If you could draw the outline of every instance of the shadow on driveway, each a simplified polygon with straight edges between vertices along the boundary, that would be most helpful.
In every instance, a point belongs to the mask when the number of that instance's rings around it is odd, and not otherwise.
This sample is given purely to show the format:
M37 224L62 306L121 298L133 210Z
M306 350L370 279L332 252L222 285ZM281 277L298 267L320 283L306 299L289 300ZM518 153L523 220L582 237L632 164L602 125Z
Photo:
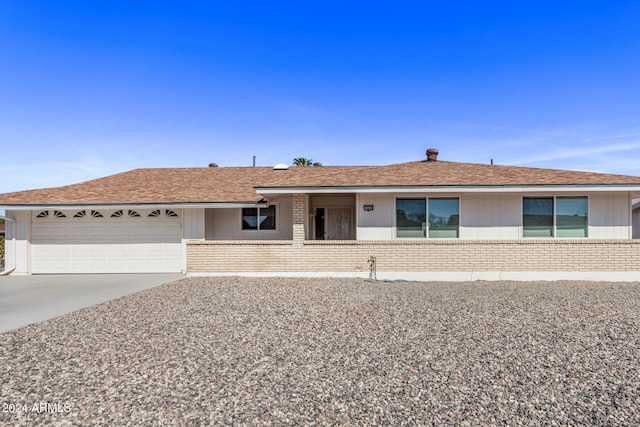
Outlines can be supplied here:
M89 306L107 301L182 278L182 274L77 274L75 275L52 275L12 276L0 277L0 333L33 323L45 320Z

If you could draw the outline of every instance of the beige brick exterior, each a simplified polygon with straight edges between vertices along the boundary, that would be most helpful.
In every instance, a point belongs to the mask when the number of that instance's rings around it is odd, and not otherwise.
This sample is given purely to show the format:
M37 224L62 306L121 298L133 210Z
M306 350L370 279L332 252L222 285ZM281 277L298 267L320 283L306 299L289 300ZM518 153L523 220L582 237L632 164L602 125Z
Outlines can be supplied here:
M516 271L566 272L577 271L620 272L640 270L640 240L562 240L558 239L540 240L519 240L483 241L473 240L409 241L297 241L292 241L192 241L187 244L187 272L264 272L369 272L368 260L370 256L376 256L378 272L431 272Z
M305 237L305 194L293 194L293 244L297 246L302 245L304 241Z

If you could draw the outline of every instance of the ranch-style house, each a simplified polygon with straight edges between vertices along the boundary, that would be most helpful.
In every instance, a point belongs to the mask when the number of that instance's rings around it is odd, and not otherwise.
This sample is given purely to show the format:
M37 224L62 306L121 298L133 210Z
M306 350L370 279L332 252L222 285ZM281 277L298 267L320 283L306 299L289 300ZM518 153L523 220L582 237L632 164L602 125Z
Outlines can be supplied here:
M640 197L640 177L634 176L445 161L437 160L437 150L429 149L425 160L382 166L326 166L224 167L139 169L73 185L0 194L0 210L6 210L6 273L17 274L182 272L191 275L369 276L374 266L379 279L435 280L542 280L549 279L640 280L640 206L633 202Z

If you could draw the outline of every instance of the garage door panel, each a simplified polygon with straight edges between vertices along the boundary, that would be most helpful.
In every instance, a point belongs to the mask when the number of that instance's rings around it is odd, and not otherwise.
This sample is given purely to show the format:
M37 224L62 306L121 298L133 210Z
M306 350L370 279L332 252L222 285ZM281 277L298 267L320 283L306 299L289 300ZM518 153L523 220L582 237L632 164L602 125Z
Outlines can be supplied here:
M104 259L91 259L90 262L90 267L91 271L104 271L108 269L108 260L103 258Z
M109 236L120 238L128 236L128 229L124 227L109 227Z
M52 230L49 234L51 238L69 237L70 233L70 227L66 226L54 226L53 225Z
M33 237L36 238L48 238L50 237L52 232L52 228L49 226L40 225L42 226L34 226L32 230Z
M132 219L126 218L58 218L34 223L33 227L32 256L32 272L37 273L90 273L143 272L179 272L181 268L181 229L179 217L175 219L139 218Z
M124 259L120 258L116 259L111 259L111 257L108 261L108 268L107 266L108 271L126 271L126 263Z
M89 235L89 230L90 230L89 226L83 225L72 225L74 226L69 226L70 232L70 236L75 239L75 238L86 239Z
M162 237L164 234L164 227L161 225L154 225L145 228L145 235L150 237L157 236Z
M75 271L84 273L90 271L90 264L88 259L86 259L72 258L70 261L71 265L71 269L75 272Z
M108 249L108 245L100 244L96 245L87 245L89 250L88 249L88 253L89 257L93 258L97 257L106 258L110 251Z
M109 236L109 227L105 225L100 225L102 226L98 226L90 228L88 233L92 238L99 237L105 237Z

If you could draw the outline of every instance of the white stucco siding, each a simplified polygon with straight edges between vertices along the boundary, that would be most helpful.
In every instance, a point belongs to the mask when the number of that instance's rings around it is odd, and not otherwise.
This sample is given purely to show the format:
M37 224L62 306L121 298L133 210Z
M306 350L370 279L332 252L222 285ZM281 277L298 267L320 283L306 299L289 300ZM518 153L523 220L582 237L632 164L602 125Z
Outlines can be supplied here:
M242 221L241 216L242 208L214 208L205 210L205 238L208 240L291 240L293 237L292 231L293 217L293 206L291 197L285 197L272 201L276 206L276 217L277 223L276 230L264 230L260 231L252 230L241 230Z
M589 237L599 239L628 239L632 237L631 222L631 198L629 193L623 192L618 193L591 193L589 196Z

